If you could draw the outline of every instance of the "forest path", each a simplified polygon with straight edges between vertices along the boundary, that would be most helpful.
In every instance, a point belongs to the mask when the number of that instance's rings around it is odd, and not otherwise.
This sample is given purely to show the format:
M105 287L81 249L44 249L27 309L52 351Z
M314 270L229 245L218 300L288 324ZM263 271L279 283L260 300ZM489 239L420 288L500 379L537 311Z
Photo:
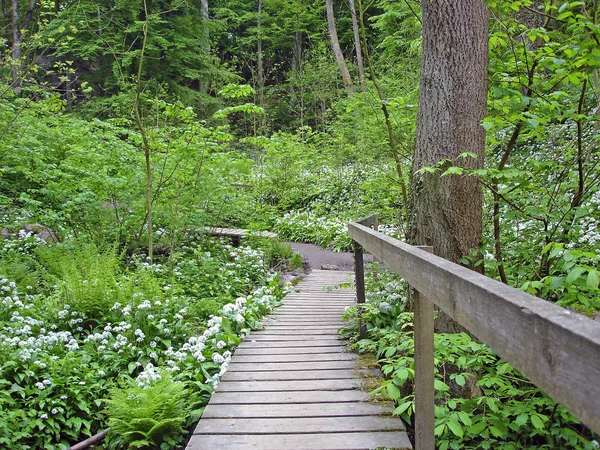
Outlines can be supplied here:
M302 255L304 261L313 269L320 269L324 265L332 265L337 266L340 271L353 271L354 255L350 252L334 252L330 250L322 248L316 245L305 243L287 242L292 248L294 250ZM364 258L364 262L369 263L373 262L373 256L365 253Z
M296 286L296 292L288 294L279 308L264 321L264 330L252 332L237 348L227 371L212 397L187 446L187 450L220 449L230 450L253 449L368 449L382 447L401 449L412 449L402 421L390 416L392 405L369 401L368 394L360 389L361 372L357 355L349 351L337 331L343 324L341 316L347 306L354 304L356 295L353 289L325 290L326 286L338 285L353 280L349 272L314 270Z

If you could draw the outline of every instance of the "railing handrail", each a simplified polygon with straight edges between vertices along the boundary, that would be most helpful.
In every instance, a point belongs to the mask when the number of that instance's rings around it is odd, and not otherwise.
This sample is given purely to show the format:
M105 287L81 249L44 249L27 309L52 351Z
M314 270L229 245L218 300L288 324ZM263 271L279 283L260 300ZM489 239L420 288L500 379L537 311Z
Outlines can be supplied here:
M351 222L348 226L349 233L353 240L403 278L424 297L437 306L525 375L536 385L556 401L562 404L593 431L600 433L600 323L497 281L442 258L378 232L358 222ZM415 319L415 334L418 325Z

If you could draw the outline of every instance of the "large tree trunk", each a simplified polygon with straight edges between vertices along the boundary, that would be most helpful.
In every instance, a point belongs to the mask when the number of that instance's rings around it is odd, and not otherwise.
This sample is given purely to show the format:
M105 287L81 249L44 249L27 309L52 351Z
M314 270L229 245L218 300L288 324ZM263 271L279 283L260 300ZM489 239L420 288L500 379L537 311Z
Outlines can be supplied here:
M356 56L358 68L359 78L359 82L360 88L364 90L365 86L365 69L363 61L361 43L358 20L354 0L349 0L348 2L352 18L353 31L355 44Z
M333 4L333 0L326 0L326 10L328 23L328 27L330 36L332 49L340 70L344 87L350 96L354 91L352 80L348 69L345 62L343 54L340 47L336 29Z
M441 176L440 173L416 173L422 167L432 167L442 160L451 160L442 167L441 172L449 165L476 168L483 167L485 132L480 124L486 113L488 50L488 19L483 0L428 0L423 2L423 48L415 156L413 164L412 211L410 236L412 244L432 246L435 254L455 262L460 262L461 258L472 253L480 244L482 229L482 187L477 177L456 175ZM441 313L435 327L441 332L456 332L461 328L445 314ZM460 153L471 152L478 158L458 158Z
M21 59L22 36L19 27L19 9L18 0L12 0L12 22L13 34L12 57L12 67L11 69L13 85L13 90L16 96L20 96L22 89L21 85L22 83L20 71Z

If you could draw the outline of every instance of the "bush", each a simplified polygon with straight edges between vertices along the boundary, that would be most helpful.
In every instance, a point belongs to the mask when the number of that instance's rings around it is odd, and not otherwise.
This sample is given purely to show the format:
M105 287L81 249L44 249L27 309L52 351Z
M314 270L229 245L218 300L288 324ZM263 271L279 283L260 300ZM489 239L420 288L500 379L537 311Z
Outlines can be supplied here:
M110 391L110 397L107 401L106 412L109 418L108 423L110 430L108 437L108 441L110 448L146 449L151 450L173 448L183 440L183 426L186 416L186 391L183 383L174 381L168 373L154 370L153 366L149 365L146 368L144 381L132 382L124 388L115 388Z

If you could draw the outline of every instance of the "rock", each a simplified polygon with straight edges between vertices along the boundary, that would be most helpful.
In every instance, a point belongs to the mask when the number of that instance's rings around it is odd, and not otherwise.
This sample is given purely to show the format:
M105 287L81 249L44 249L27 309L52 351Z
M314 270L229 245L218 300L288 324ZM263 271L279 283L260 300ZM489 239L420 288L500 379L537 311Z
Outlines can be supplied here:
M0 228L0 236L2 236L7 239L11 239L12 237L8 229L4 228Z
M338 266L337 265L327 264L323 264L325 265L321 265L321 270L327 270L338 271L340 270Z
M27 233L32 233L38 238L44 241L49 244L53 244L61 242L61 239L59 235L49 228L43 225L39 224L27 224L22 227L21 230Z

